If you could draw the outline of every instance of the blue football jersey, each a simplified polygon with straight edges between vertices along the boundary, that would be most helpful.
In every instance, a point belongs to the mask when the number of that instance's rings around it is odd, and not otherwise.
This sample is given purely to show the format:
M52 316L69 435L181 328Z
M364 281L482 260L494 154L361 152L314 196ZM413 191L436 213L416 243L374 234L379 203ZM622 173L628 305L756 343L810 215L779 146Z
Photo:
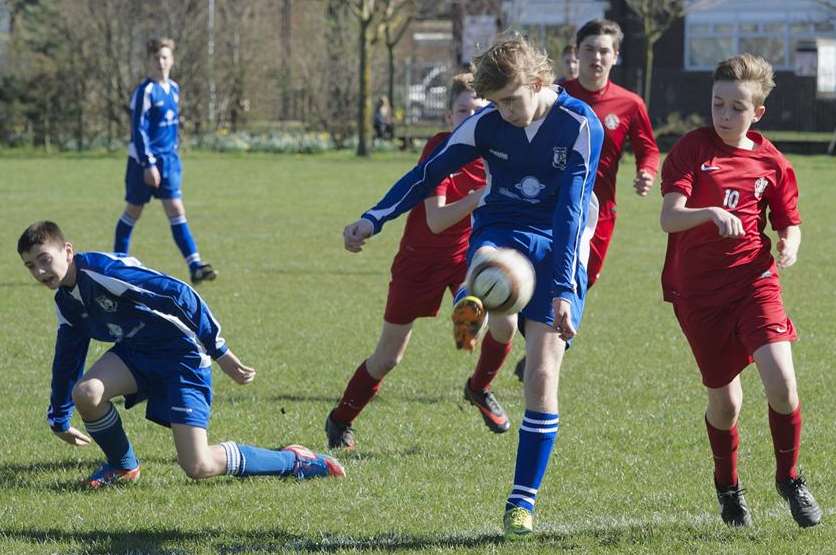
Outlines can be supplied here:
M76 284L72 289L61 287L55 294L58 328L52 372L52 393L48 416L49 426L58 431L68 429L73 407L71 390L82 375L90 339L120 344L138 351L171 352L173 360L181 353L199 351L206 367L229 350L220 333L221 327L197 292L184 282L144 267L134 258L120 257L107 253L89 252L75 254Z
M165 85L146 78L134 91L131 101L131 141L129 145L129 156L146 168L154 164L158 155L176 153L178 146L179 112L179 85L170 79Z
M398 181L377 205L361 216L373 223L375 233L379 232L383 224L411 208L426 197L440 180L477 157L484 159L487 184L481 202L472 215L474 236L484 227L503 228L548 236L553 239L553 296L570 299L577 291L577 266L584 258L582 236L592 209L592 217L597 218L597 204L592 191L604 136L600 121L588 105L557 88L557 99L547 115L524 128L514 126L503 119L495 105L491 104L464 121L433 153Z

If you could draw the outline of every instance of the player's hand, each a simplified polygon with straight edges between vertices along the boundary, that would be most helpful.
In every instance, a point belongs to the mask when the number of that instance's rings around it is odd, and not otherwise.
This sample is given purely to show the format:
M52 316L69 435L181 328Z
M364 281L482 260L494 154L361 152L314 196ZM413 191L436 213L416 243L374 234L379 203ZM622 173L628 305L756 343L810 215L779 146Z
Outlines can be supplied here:
M638 195L643 197L647 196L653 184L654 176L644 170L638 172L634 180L633 185Z
M68 430L61 432L52 431L57 437L69 444L74 446L83 447L88 445L92 442L91 438L86 435L74 427L70 427Z
M228 351L216 361L226 375L230 377L234 381L240 385L246 385L250 383L254 380L256 372L253 368L248 367L242 364L232 351Z
M791 266L796 263L797 259L799 245L797 241L792 241L785 238L780 238L777 243L777 249L779 256L777 264L780 268L786 268Z
M567 341L573 338L576 334L576 330L573 325L571 319L571 306L568 300L560 298L552 299L555 316L553 327L558 333L560 337L563 341Z
M343 232L344 244L347 251L354 252L360 252L367 239L372 235L374 230L371 222L362 218L345 227Z
M145 169L144 172L144 183L150 187L159 188L161 183L161 179L159 171L156 166L152 166Z
M727 238L741 238L745 236L745 232L741 220L729 212L716 206L712 211L712 220L718 228L719 236Z

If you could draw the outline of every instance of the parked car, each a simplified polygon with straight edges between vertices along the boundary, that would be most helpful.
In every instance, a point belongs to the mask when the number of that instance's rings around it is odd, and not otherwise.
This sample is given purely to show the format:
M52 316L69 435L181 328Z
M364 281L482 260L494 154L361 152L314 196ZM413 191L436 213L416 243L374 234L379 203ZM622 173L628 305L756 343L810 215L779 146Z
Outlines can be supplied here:
M414 84L409 87L407 102L407 115L412 121L426 119L440 118L445 114L448 91L448 66L431 66L419 83Z

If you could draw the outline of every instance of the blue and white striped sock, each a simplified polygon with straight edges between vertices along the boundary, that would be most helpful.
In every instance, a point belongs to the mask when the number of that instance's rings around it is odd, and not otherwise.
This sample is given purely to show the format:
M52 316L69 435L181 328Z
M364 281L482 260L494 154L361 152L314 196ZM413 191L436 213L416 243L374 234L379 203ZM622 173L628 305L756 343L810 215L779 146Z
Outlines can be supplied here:
M127 255L129 251L130 241L132 232L137 221L128 214L124 212L117 222L115 233L114 246L114 253Z
M113 467L128 470L136 468L139 464L132 446L125 433L120 416L114 406L110 403L110 410L102 417L93 421L84 421L87 432L100 447L105 454L108 462Z
M506 510L516 506L533 511L538 491L547 467L552 450L557 437L559 425L559 413L544 413L526 410L519 431L519 441L513 487L506 504Z
M200 265L201 261L196 244L193 238L185 215L170 218L169 220L173 237L182 255L188 264L190 269L194 270Z
M292 473L297 456L291 451L278 451L230 442L224 442L220 444L226 452L227 468L226 474L240 477L251 476L270 475L287 476Z

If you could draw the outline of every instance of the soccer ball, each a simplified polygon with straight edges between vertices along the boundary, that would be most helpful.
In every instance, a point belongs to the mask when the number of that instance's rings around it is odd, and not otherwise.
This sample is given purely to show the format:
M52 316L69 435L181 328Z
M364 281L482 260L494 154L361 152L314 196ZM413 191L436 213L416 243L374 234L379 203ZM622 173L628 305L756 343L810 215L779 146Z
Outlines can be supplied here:
M527 258L515 249L507 248L481 250L473 259L466 280L466 285L470 293L479 298L488 311L504 314L511 314L519 312L528 304L534 291L535 277L533 266Z

